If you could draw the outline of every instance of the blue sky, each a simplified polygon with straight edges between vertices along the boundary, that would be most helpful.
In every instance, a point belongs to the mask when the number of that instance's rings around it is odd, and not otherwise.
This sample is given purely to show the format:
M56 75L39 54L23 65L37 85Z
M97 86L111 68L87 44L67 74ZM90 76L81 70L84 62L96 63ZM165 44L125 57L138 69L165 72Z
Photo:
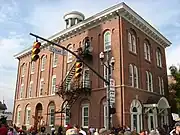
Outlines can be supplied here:
M4 98L9 110L12 110L13 106L14 91L16 86L17 62L13 56L15 54L32 45L34 38L30 37L29 34L31 32L38 34L45 37L48 37L65 28L65 24L63 20L63 15L68 12L75 10L79 11L85 14L86 18L111 6L121 2L125 2L128 5L153 26L156 28L164 35L173 43L171 47L167 48L167 62L168 66L173 64L177 65L180 61L178 53L180 53L180 9L179 11L180 4L179 0L139 0L123 0L125 1L117 0L0 0L0 59L0 100Z

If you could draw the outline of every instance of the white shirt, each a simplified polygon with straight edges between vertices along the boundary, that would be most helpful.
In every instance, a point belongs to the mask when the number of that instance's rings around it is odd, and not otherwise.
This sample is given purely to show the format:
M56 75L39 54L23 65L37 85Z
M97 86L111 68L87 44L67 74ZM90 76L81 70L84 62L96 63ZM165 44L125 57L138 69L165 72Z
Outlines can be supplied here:
M86 132L82 130L80 130L79 133L83 133L81 134L86 135Z

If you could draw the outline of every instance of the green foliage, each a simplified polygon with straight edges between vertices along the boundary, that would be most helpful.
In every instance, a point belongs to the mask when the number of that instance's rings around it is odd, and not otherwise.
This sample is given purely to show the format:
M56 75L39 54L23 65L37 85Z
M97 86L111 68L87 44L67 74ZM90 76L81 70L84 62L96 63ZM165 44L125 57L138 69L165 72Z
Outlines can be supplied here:
M175 81L175 83L173 83L169 84L169 90L174 90L175 92L174 99L176 100L178 112L180 113L180 67L179 69L175 66L171 66L169 69L173 78Z

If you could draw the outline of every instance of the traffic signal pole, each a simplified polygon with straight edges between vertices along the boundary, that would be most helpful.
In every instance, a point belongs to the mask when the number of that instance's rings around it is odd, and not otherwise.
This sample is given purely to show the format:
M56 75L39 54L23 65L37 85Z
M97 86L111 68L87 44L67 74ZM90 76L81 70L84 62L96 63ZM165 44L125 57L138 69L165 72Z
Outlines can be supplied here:
M90 66L80 57L74 52L63 46L53 42L49 40L39 36L32 33L30 33L30 35L36 37L38 39L40 39L49 43L58 47L62 48L63 50L67 50L66 51L71 53L72 54L78 59L82 62L85 64L83 65L85 65L91 70L101 79L108 85L110 85L110 81L108 81L105 79L104 78L103 76L102 76L97 72Z

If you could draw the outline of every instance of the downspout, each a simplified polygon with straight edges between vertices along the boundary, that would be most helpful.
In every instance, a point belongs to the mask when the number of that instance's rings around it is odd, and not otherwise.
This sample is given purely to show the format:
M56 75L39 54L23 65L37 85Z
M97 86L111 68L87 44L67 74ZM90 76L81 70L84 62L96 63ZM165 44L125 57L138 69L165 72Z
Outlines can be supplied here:
M20 66L20 59L18 58L17 57L18 61L18 68L17 75L16 86L15 90L14 101L13 114L12 119L13 117L13 122L15 123L16 122L15 115L16 117L15 112L16 112L15 109L16 111L15 107L15 103L17 98L17 94L18 92L17 91L19 87L18 88L19 84L19 80Z
M120 47L120 56L119 54L120 58L120 76L121 80L120 78L121 93L120 96L121 94L121 124L123 127L124 121L124 103L122 102L124 102L123 98L124 100L123 90L122 83L123 85L122 77L123 79L122 71L123 67L122 54L123 54L122 49L123 42L122 41L122 31L121 27L122 27L121 19L120 15L116 12L116 13L118 17L118 21L119 25L118 24L119 28L119 33Z

